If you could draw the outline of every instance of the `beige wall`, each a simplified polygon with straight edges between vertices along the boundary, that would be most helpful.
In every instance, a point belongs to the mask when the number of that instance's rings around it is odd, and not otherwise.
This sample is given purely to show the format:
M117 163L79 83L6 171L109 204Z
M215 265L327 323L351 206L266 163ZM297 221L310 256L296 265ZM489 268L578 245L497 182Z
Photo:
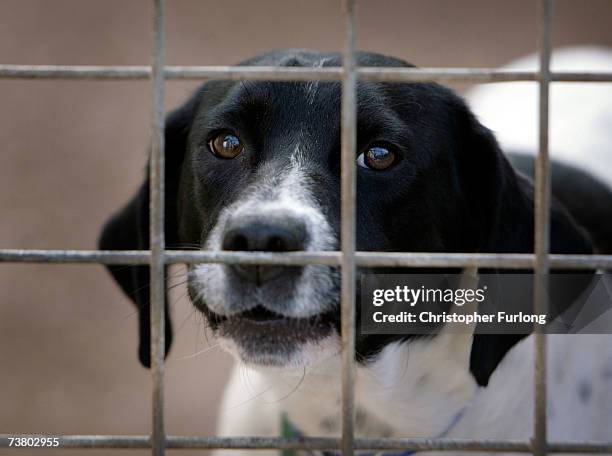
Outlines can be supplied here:
M150 375L136 362L136 314L101 266L0 265L0 433L95 434L143 434L149 430ZM103 220L134 191L142 176L148 142L149 86L143 82L36 81L0 81L0 248L25 248L92 249ZM536 49L535 0L380 0L359 1L359 48L393 54L421 66L495 66ZM341 46L342 24L338 0L289 1L285 0L168 0L167 13L167 59L170 64L230 64L269 48L302 47L336 50ZM139 0L0 0L0 63L45 64L147 64L149 54L148 1ZM172 304L177 340L167 367L167 430L174 434L212 434L220 394L230 361L216 348L189 359L180 359L208 346L199 320L180 287L173 293ZM553 35L556 45L590 43L612 46L612 2L605 0L558 0ZM174 107L187 97L195 83L171 82L167 83L167 106Z

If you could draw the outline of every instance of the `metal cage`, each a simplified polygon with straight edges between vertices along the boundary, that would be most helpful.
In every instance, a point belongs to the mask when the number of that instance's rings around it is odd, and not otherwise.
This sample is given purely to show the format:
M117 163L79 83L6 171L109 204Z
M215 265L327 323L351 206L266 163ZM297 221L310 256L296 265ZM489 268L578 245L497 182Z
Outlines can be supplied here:
M127 436L107 435L59 435L60 448L151 448L153 455L162 456L167 449L282 449L341 450L345 456L352 455L355 450L381 450L522 452L542 456L548 453L612 453L612 442L551 442L546 439L546 335L539 329L535 334L535 389L533 438L529 441L441 439L354 438L354 373L355 271L357 266L382 267L473 267L526 268L534 270L537 285L542 284L550 267L570 269L612 268L612 255L549 255L549 233L550 181L548 148L549 82L612 82L612 73L550 72L552 0L539 0L539 40L540 65L538 71L506 71L483 68L357 68L354 61L355 31L355 0L344 0L345 38L342 68L277 68L273 67L165 66L164 0L153 0L152 26L154 39L150 66L42 66L0 65L0 78L45 79L150 79L152 100L152 141L150 175L150 251L0 250L0 262L132 264L149 264L151 269L152 399L153 414L151 434ZM486 82L533 81L539 85L539 147L536 164L535 189L535 248L533 254L492 254L355 252L355 231L356 183L354 165L356 126L356 84L357 80L403 82L418 81L482 83ZM304 437L300 438L169 436L164 431L164 265L176 263L204 263L226 263L296 265L317 264L341 266L342 359L342 438ZM201 79L219 78L235 80L278 80L287 81L338 80L342 81L341 140L341 195L342 199L341 252L254 253L244 252L166 251L164 236L164 79ZM536 312L543 313L548 306L541 286L534 286L534 306ZM0 435L0 448L8 448L10 437L44 437L33 435Z

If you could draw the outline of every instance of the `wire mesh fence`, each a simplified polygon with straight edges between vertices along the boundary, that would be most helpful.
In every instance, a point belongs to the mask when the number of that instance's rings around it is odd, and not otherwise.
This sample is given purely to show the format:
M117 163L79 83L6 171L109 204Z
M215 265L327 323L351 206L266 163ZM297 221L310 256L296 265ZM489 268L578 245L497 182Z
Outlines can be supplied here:
M150 251L130 251L17 250L9 249L0 250L0 262L132 264L150 264L151 284L152 421L151 435L122 436L110 435L66 435L56 437L61 448L151 448L154 455L161 456L168 449L254 449L341 450L344 455L352 455L355 450L381 450L523 452L541 456L547 453L612 453L612 442L551 442L547 440L546 422L546 335L539 330L535 332L535 389L533 438L529 441L447 439L355 438L354 422L355 275L357 266L378 267L489 267L513 269L532 268L535 274L534 305L536 313L545 313L547 305L543 284L551 267L570 269L612 268L612 255L549 255L549 235L550 181L548 143L549 83L554 82L612 82L612 72L550 72L552 0L539 0L539 40L540 66L538 71L507 71L483 68L357 68L355 64L355 0L344 0L345 42L342 68L225 67L221 66L165 66L164 0L153 0L153 46L150 66L46 66L0 65L0 79L150 79L152 103L152 145L150 161ZM533 254L476 254L388 252L357 252L355 243L356 181L354 166L356 127L356 80L406 82L422 81L483 83L488 82L533 81L539 85L539 148L536 163L535 190L535 248ZM164 431L164 267L168 263L223 263L299 265L314 264L336 265L341 267L342 359L342 438L305 437L301 438L169 436ZM205 79L209 78L236 80L270 80L291 81L334 80L342 82L341 134L341 198L342 202L341 251L274 253L183 251L165 250L164 234L164 79ZM15 438L30 439L47 437L35 435L0 435L0 448L7 448Z

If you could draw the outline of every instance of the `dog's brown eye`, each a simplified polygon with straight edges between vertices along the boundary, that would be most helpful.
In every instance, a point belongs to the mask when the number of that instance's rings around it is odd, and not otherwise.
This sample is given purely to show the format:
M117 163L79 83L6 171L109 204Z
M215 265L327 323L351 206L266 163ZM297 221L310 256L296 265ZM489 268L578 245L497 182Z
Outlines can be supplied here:
M235 157L242 152L244 146L238 137L229 133L221 133L209 142L209 149L217 156L223 158L230 159Z
M360 154L357 160L358 165L375 170L384 170L392 166L396 160L396 154L385 147L381 146L372 146L374 147L369 147L365 153Z

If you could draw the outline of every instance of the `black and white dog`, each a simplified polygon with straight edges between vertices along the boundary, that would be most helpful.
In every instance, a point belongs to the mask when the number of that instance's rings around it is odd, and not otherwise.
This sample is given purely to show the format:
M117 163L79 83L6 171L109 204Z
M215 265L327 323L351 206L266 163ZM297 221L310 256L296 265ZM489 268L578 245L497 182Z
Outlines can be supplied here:
M210 250L289 252L335 250L339 247L340 203L340 84L336 82L249 82L209 81L188 102L168 117L166 128L166 234L168 248L193 247ZM450 252L533 252L533 189L531 181L513 169L489 130L479 123L461 98L437 83L358 83L357 194L357 248L362 251ZM336 435L340 432L339 277L336 268L319 265L294 267L205 264L189 267L189 294L194 305L204 314L215 336L239 361L226 392L221 419L220 435L279 435L280 415L286 415L296 430L305 435ZM357 433L363 436L496 438L529 438L532 431L533 342L524 336L446 333L443 327L438 335L426 337L357 334L356 358L359 366L356 379ZM550 439L609 439L612 435L612 345L609 338L592 336L550 336L549 349ZM612 228L594 230L597 222L578 223L571 214L589 204L570 198L552 203L551 251L557 253L606 252L612 238ZM102 249L148 249L148 183L147 178L138 193L105 227L99 244ZM110 267L115 279L136 303L140 313L140 361L149 365L148 266ZM298 50L286 50L260 55L242 65L320 67L341 66L341 55ZM408 67L402 60L377 54L358 53L359 66ZM588 175L569 173L580 180L598 201L607 201L612 212L612 193L604 186L590 185ZM564 180L556 182L554 191L562 198ZM172 334L168 326L166 341L169 349Z

